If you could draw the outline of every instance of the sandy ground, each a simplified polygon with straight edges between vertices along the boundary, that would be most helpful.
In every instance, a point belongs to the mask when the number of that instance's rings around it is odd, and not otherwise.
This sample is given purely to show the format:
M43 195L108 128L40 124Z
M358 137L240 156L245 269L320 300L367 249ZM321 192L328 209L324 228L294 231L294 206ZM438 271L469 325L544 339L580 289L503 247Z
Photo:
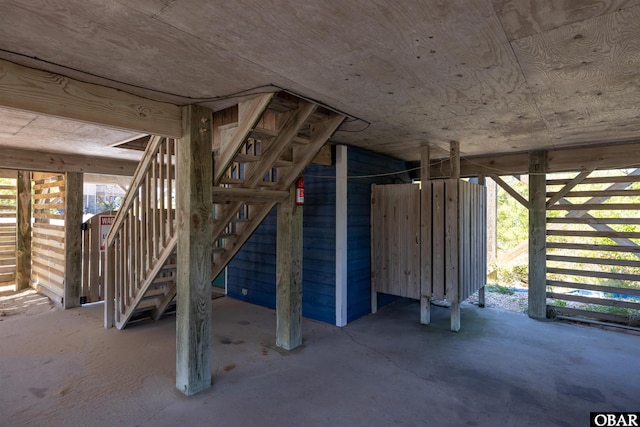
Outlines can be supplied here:
M31 316L52 310L57 310L62 308L53 302L45 296L39 294L32 289L15 292L12 285L0 285L0 322L12 317L21 316ZM526 312L528 302L527 300L528 296L527 292L516 292L512 295L508 295L496 292L487 291L485 295L485 306L515 312L522 313ZM475 305L478 305L478 296L475 294L469 298L468 302Z
M47 311L60 309L60 307L53 303L50 299L43 295L39 294L34 289L28 289L16 292L13 289L13 285L0 285L0 322L12 318L37 315Z
M140 322L122 331L102 328L103 305L96 303L67 311L37 302L30 311L4 316L0 326L0 426L109 426L350 426L428 425L439 426L553 425L558 426L587 425L590 410L637 410L638 382L637 337L557 322L536 322L527 316L490 307L481 309L466 303L462 305L462 331L451 333L448 308L434 307L431 326L419 325L419 303L403 299L342 328L303 318L303 347L289 353L275 347L275 311L223 297L212 302L212 388L188 398L175 389L175 316L168 316L156 322Z

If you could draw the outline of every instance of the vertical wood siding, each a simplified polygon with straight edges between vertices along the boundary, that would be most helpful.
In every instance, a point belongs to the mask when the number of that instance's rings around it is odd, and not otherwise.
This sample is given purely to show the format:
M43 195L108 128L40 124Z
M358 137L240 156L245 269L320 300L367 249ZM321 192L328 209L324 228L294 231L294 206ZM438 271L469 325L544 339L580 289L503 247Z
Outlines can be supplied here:
M347 156L348 184L348 252L348 272L347 276L348 290L347 300L348 308L348 323L371 312L371 230L370 226L371 212L371 184L382 184L407 183L411 181L408 173L384 176L370 176L406 170L410 167L406 162L358 148L349 147ZM380 293L377 304L381 306L393 301L397 298ZM360 176L369 176L365 178L354 178Z

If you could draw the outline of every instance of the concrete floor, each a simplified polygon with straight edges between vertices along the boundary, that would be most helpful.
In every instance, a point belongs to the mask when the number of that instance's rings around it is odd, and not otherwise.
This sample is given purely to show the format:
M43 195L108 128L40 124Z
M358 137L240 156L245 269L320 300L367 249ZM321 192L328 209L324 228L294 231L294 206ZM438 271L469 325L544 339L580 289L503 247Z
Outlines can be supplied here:
M290 353L274 348L275 315L274 311L225 298L213 300L213 388L190 398L175 390L175 318L169 317L155 323L141 323L122 331L102 329L102 305L64 311L55 310L34 316L7 318L0 322L0 425L5 426L335 426L504 426L588 426L590 411L640 411L640 336L570 324L533 321L525 315L463 304L461 333L449 332L449 310L438 307L433 308L433 325L420 326L418 302L403 300L342 328L304 319L304 347Z

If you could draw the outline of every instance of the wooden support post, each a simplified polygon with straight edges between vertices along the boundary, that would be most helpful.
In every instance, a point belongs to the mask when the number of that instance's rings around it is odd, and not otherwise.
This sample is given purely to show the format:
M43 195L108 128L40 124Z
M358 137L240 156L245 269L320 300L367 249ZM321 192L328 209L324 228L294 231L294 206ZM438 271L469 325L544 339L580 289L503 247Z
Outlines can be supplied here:
M497 281L497 268L496 264L497 258L497 183L491 179L487 184L487 265L489 266L487 279Z
M302 206L296 204L296 188L292 184L289 196L286 200L278 204L277 213L277 234L276 301L277 327L276 338L276 345L287 350L295 349L302 344L302 331L301 327L302 315L302 271L303 211Z
M82 288L82 231L83 193L83 177L82 173L74 172L67 172L65 176L65 244L64 279L64 294L63 305L65 309L76 307L80 306L80 299Z
M348 246L347 225L348 216L347 193L347 157L348 149L346 145L338 145L335 147L336 153L336 225L335 229L336 247L336 326L342 327L346 326L348 314L347 297ZM376 298L377 294L374 290L372 299L377 307L377 303Z
M450 177L454 179L460 179L460 154L459 145L460 145L458 141L450 141L450 148Z
M377 278L374 277L375 271L372 265L370 278L371 284L371 297L370 295L371 303L371 313L373 314L377 313L378 307L378 301ZM372 205L370 215L370 235L373 236L376 229L373 224L374 224L374 209L373 204L375 203L375 199L372 195ZM376 258L376 253L377 249L372 238L371 245L370 258L372 263L373 263ZM375 183L371 185L371 195L375 194L375 188L376 184Z
M115 314L115 249L107 247L105 249L105 263L104 286L104 299L105 303L104 318L104 328L108 329L114 326Z
M421 264L420 309L420 324L429 325L431 316L430 301L432 294L432 263L431 214L431 195L430 170L430 151L428 145L421 148L421 205L420 209L421 215L420 221L421 239Z
M177 154L177 183L176 187L177 203L177 305L176 328L176 387L186 395L193 395L211 386L211 280L212 216L212 203L211 180L213 171L211 151L212 137L212 113L208 108L192 105L182 108L184 136L178 141Z
M485 286L481 286L478 291L478 307L485 307ZM485 248L484 255L486 256L487 252L486 248L487 242L487 234L488 230L486 229L482 230L482 240L485 244ZM485 176L482 174L478 176L478 185L485 186L486 182ZM486 281L486 271L484 274L484 278ZM486 260L482 261L487 265L486 264Z
M28 171L18 171L17 176L17 213L16 236L16 290L22 290L28 288L31 280L31 173Z
M529 159L529 266L528 313L530 317L537 319L546 319L546 176L547 164L546 151L530 152Z
M449 280L452 280L457 288L454 294L454 299L451 303L451 331L458 332L460 329L460 303L459 299L460 277L454 277ZM460 160L459 141L450 141L450 148L451 178L459 180L460 178ZM459 262L460 256L457 241L456 244L456 251L457 257L453 262ZM459 239L460 232L459 227L456 234L456 239ZM458 205L460 202L456 195L455 203ZM455 273L459 273L459 268L457 268ZM447 272L452 271L448 267Z

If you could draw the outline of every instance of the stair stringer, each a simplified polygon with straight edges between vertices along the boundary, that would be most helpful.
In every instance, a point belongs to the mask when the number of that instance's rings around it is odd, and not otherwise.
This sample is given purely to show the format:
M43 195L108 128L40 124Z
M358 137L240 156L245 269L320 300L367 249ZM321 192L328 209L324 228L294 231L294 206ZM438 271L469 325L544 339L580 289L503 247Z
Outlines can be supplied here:
M212 281L221 273L267 216L276 204L285 198L289 189L343 121L345 116L335 113L329 113L324 120L309 123L311 116L315 113L317 106L301 100L298 108L287 117L287 125L268 141L274 148L252 164L248 171L250 175L235 186L220 183L224 174L217 174L214 188L228 189L234 199L216 199L214 191L214 208L214 227L212 255ZM236 229L240 230L237 235L223 237L225 231L237 218L238 213L245 205L250 205L251 217ZM153 318L160 318L178 292L175 284L165 295L153 314ZM266 191L262 190L266 184L261 180L265 173L277 167L280 179ZM305 125L311 128L311 138L302 145L299 134ZM280 159L287 148L292 148L292 161L284 166L276 166L283 163ZM255 202L256 194L268 194L272 200L259 202ZM253 130L242 129L248 135L265 130L256 130L257 121L252 118ZM228 169L233 167L234 160L225 161L224 167ZM244 154L234 148L237 160ZM219 170L217 161L214 165L214 170ZM246 192L246 199L241 198ZM215 243L225 241L222 245ZM268 197L260 197L261 200Z

